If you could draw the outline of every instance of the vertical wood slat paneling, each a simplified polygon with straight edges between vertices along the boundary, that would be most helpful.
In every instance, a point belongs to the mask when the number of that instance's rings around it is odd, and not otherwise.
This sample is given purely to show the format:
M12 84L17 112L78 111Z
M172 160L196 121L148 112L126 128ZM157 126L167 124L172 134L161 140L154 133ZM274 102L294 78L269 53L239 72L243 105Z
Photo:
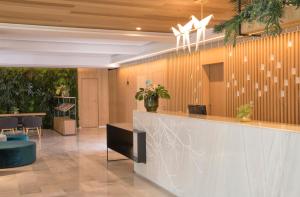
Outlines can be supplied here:
M299 42L300 32L292 32L290 33L286 33L276 37L265 37L261 39L251 40L240 43L233 49L233 54L232 58L226 58L228 66L228 72L232 73L226 76L230 79L229 75L233 74L237 75L238 81L238 88L232 86L226 90L228 99L227 105L228 115L231 116L234 114L234 110L239 106L243 104L248 103L253 99L254 103L254 119L268 121L299 124L300 120L299 119L299 84L296 84L296 79L300 76L299 69ZM245 95L247 99L245 99L244 95L237 96L236 93L245 85ZM251 77L250 86L245 80L247 77L247 72L250 72ZM244 64L240 61L245 57L243 56L248 56L248 63ZM278 77L278 83L275 84L274 77ZM259 85L258 91L255 87L256 81ZM282 65L281 69L277 67L278 63ZM289 41L292 41L293 45L289 46ZM292 72L296 67L296 75ZM266 65L263 71L262 69L262 65ZM244 66L250 66L250 70L247 68ZM261 90L261 97L258 95ZM284 95L280 95L283 90ZM229 46L227 50L231 49ZM268 75L270 71L271 76Z
M209 49L204 49L190 54L181 52L164 57L159 57L143 60L137 64L124 67L114 71L116 74L117 86L118 99L124 100L116 103L126 105L127 101L132 101L134 94L138 87L132 82L131 90L124 84L127 79L131 81L136 81L137 76L143 76L148 79L155 78L155 83L161 83L166 86L172 96L172 100L164 102L164 109L167 110L186 112L188 104L208 104L206 90L208 85L205 81L204 69L203 65L224 62L224 75L226 90L226 114L231 117L235 116L238 107L244 104L254 102L254 111L253 118L257 120L300 124L300 85L296 83L296 78L300 76L300 43L300 32L291 32L275 37L264 37L260 39L249 39L238 43L236 47L228 46ZM118 114L118 121L128 121L136 104L133 101L127 109ZM297 72L296 75L292 75L292 68L296 68ZM289 41L293 41L293 47L288 46ZM281 90L285 93L284 97L281 96ZM163 72L158 77L155 73ZM274 83L277 76L279 83ZM288 80L288 85L287 87L284 80ZM247 75L251 77L247 81ZM126 114L125 119L122 113ZM258 82L258 88L255 87ZM123 106L117 106L119 109ZM277 67L281 64L281 68ZM262 66L265 65L264 70Z

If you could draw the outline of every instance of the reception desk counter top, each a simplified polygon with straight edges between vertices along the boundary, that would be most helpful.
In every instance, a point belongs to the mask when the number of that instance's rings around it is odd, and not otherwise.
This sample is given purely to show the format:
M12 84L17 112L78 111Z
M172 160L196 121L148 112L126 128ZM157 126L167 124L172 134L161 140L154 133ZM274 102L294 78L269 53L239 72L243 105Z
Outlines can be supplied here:
M164 111L160 111L156 113L162 115L164 115L177 116L182 117L199 119L204 120L221 122L228 123L237 124L247 126L263 128L268 128L279 129L283 131L294 132L299 132L300 134L300 125L287 124L281 123L275 123L271 122L259 121L253 120L249 122L241 122L239 121L235 118L216 116L204 115L198 115L185 113L181 112ZM142 111L141 111L139 112L144 112Z
M134 171L138 174L153 182L177 196L190 197L293 197L300 197L299 181L300 177L300 130L298 126L260 122L241 123L235 119L209 116L190 115L182 113L166 112L151 113L139 111L133 111L133 128L142 131L146 132L147 164L134 163Z

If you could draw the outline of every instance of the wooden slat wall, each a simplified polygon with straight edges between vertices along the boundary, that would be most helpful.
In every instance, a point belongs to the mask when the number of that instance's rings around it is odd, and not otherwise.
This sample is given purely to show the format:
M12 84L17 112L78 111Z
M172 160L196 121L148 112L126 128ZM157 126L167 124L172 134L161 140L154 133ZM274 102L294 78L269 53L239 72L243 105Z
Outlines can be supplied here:
M153 80L154 83L158 83L165 84L167 76L166 68L167 66L166 59L161 59L157 60L153 58L150 62L139 65L129 66L121 69L109 70L109 90L110 104L109 102L110 110L110 122L132 122L132 110L143 106L142 102L138 103L135 101L134 96L138 88L139 87L143 87L146 80L149 79ZM165 103L161 102L161 108L164 108Z
M254 114L253 118L258 120L279 122L286 123L300 124L299 111L299 86L296 82L297 77L299 77L300 64L299 43L300 32L286 33L276 37L265 37L261 39L249 40L238 44L235 48L231 47L226 47L225 57L226 56L227 73L226 80L230 87L227 87L227 116L235 116L236 110L240 105L252 102L254 103ZM250 75L250 80L247 80L247 75ZM282 91L285 95L280 95ZM276 77L279 81L276 83ZM241 91L244 87L244 93ZM256 86L257 82L258 88Z
M207 103L206 97L202 95L202 79L203 73L202 64L209 64L217 62L224 62L224 56L225 48L216 48L212 49L208 49L204 51L191 54L180 55L174 54L171 55L166 58L156 57L148 59L143 62L136 64L109 71L110 99L110 122L132 122L132 109L143 108L143 102L137 102L134 100L134 96L138 88L145 86L145 81L148 79L152 80L154 84L162 84L168 89L172 97L172 100L160 100L160 109L165 110L179 111L186 112L188 104Z
M208 86L204 75L203 65L224 62L224 72L226 84L226 114L231 117L236 116L236 110L240 105L252 102L254 103L254 119L268 121L287 123L300 124L300 84L296 84L297 77L300 77L300 43L300 32L291 32L275 37L264 37L260 39L252 39L239 42L236 47L229 46L203 50L190 54L171 54L166 57L156 57L144 60L137 64L131 65L110 71L110 88L111 94L118 98L110 106L110 121L115 122L132 121L132 110L143 106L134 101L134 95L138 87L143 86L146 79L151 79L156 83L160 83L166 86L172 96L171 101L163 101L160 109L176 111L187 111L187 104L209 104L208 96L205 93ZM292 69L296 69L296 73L292 74ZM125 85L128 79L130 85ZM281 97L281 92L284 92L284 97ZM279 82L275 83L277 78ZM288 42L292 43L291 47Z

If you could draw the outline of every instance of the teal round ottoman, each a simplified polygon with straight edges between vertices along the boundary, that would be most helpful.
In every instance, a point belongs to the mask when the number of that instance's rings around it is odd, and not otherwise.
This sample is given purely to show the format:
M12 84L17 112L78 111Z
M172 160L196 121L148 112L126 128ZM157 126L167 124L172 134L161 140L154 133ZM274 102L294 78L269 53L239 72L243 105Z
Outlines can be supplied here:
M27 135L22 135L24 134L20 135L7 135L7 141L28 141L29 139Z
M0 169L18 167L28 165L33 163L36 159L36 144L35 142L27 141L9 141L5 142L0 142Z

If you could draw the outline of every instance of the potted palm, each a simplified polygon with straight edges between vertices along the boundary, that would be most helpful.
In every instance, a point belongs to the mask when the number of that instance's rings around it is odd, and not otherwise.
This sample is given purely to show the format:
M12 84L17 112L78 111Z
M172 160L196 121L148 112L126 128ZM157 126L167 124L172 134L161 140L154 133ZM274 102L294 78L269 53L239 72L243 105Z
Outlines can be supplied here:
M164 86L158 85L157 86L153 85L152 81L148 80L146 82L146 88L140 88L138 92L136 93L135 98L135 99L140 101L143 100L144 100L144 105L147 111L150 112L156 112L159 105L159 98L166 99L170 99L170 94L169 96L168 90L166 90Z

